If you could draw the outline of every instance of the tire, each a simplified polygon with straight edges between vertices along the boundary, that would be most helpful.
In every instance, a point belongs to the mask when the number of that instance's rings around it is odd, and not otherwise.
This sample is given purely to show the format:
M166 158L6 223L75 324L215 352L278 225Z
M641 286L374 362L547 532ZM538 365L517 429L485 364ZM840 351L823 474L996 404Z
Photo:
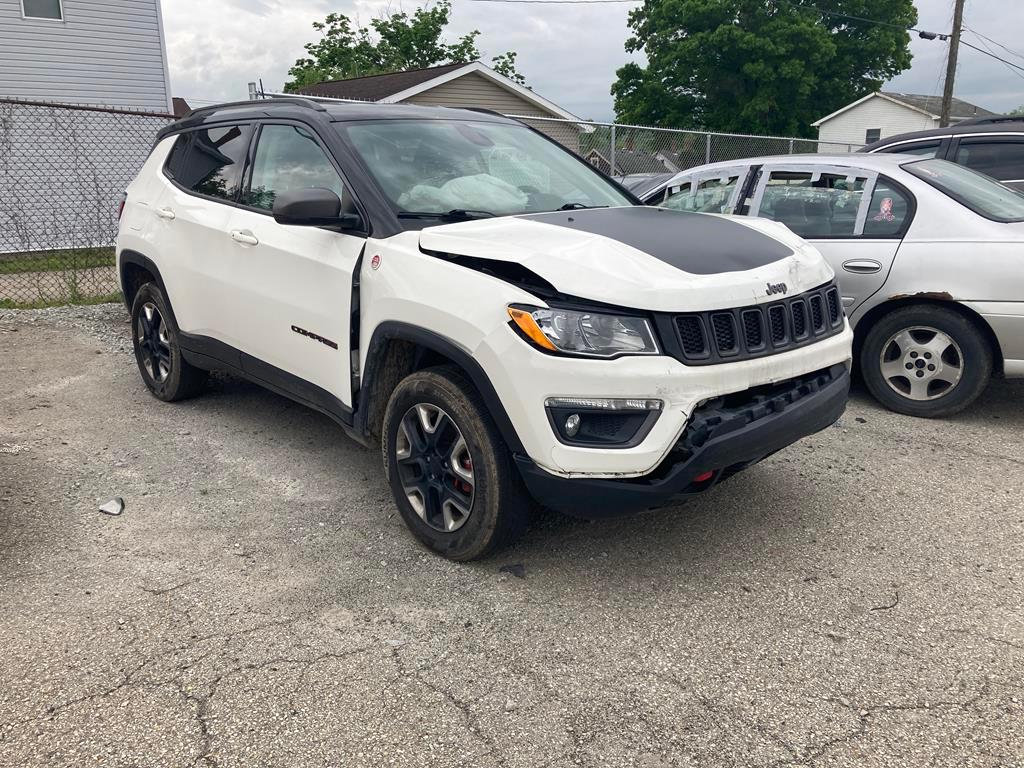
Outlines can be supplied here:
M861 372L866 385L873 396L888 409L911 416L934 418L950 416L966 408L983 392L991 378L993 363L992 350L986 338L974 323L956 311L941 306L917 305L897 309L883 316L870 329L865 338L860 357Z
M132 303L131 316L132 340L139 371L149 391L157 398L168 403L196 396L202 391L208 376L208 372L192 366L182 357L179 343L180 335L171 315L166 297L155 283L149 282L140 287Z
M439 367L415 372L401 381L392 394L385 413L382 446L385 471L399 511L410 530L426 547L452 560L467 561L481 558L512 543L526 530L529 514L529 499L509 451L476 389L456 367Z

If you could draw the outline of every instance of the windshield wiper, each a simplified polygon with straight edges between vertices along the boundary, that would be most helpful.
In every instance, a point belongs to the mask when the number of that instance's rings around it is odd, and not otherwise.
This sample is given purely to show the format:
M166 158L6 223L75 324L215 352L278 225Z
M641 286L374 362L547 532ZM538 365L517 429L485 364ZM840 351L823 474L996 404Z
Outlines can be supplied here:
M413 219L434 218L444 220L463 220L495 217L497 215L486 210L466 209L453 209L446 212L426 212L404 211L398 212L398 218L409 218Z
M557 208L561 211L601 208L607 208L607 205L588 205L577 202L568 202Z

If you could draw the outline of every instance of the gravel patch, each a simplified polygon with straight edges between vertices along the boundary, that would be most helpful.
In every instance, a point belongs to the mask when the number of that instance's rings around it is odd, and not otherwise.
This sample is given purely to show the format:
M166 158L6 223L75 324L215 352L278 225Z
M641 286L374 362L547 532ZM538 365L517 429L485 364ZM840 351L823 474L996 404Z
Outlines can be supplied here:
M122 302L93 305L72 305L33 309L0 309L0 332L16 330L20 326L44 325L56 329L70 329L82 331L89 337L99 342L105 351L132 354L133 350L130 334L128 312Z

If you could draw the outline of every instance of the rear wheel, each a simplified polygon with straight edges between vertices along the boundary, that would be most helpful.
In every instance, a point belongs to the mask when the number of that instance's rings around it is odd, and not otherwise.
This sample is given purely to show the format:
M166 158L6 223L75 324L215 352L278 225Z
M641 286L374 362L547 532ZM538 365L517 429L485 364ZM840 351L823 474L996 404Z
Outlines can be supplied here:
M921 305L897 309L881 318L868 332L861 351L860 365L865 382L870 391L883 405L897 412L920 417L942 417L957 413L972 403L984 390L990 380L992 369L992 352L986 339L975 325L958 312L939 306Z
M166 298L155 283L150 282L141 286L134 298L131 313L133 345L138 366L144 382L152 394L159 399L170 402L195 396L202 390L208 376L207 372L190 365L182 356L179 343L179 332L173 321Z
M475 388L456 368L441 367L415 372L401 382L391 396L385 416L382 444L385 469L399 512L414 535L430 549L451 559L463 561L483 557L518 538L526 528L529 502L509 451Z

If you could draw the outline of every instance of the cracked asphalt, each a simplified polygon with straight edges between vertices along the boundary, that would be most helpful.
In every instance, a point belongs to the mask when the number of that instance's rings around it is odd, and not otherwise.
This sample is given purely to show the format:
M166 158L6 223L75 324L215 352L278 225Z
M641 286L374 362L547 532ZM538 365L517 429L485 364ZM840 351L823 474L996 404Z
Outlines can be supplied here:
M145 392L128 349L124 308L111 306L0 313L0 766L642 766L1024 766L1024 384L996 381L973 409L950 421L920 421L888 413L858 393L839 425L793 446L686 506L594 524L543 514L517 546L488 561L458 566L428 554L412 541L394 510L375 451L359 448L326 418L241 381L218 377L202 398L176 405L160 404ZM101 515L96 507L113 495L126 499L121 517ZM500 568L521 563L523 579Z

